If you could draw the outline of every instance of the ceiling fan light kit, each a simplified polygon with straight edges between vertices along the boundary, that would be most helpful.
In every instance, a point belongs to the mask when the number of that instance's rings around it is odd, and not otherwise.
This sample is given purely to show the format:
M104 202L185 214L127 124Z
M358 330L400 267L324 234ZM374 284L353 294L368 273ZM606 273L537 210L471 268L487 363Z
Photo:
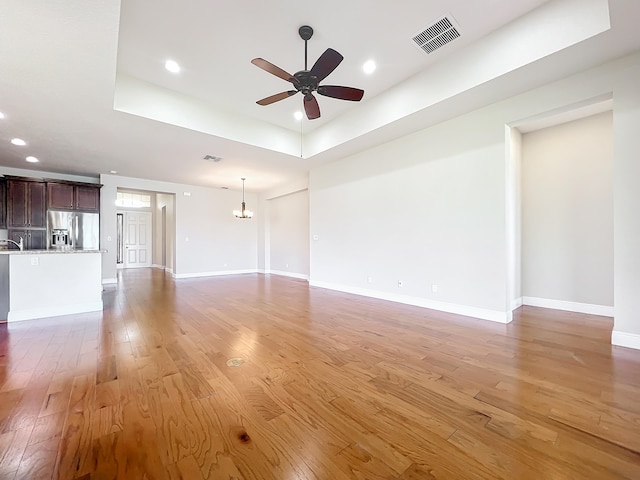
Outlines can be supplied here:
M360 101L364 94L363 90L352 87L329 85L319 85L342 62L343 56L335 50L328 48L318 59L309 71L308 67L307 42L313 35L312 27L305 25L300 27L298 33L305 43L305 65L304 70L299 71L292 75L284 70L261 58L254 58L251 63L268 72L291 83L296 90L290 90L266 97L255 102L259 105L266 106L294 95L300 92L303 96L303 106L308 119L312 120L320 117L319 105L313 93L316 92L321 95L342 100L355 101Z
M252 218L253 214L253 212L251 211L246 209L246 207L244 195L244 185L246 178L241 178L242 182L242 199L241 210L234 210L233 213L237 218Z

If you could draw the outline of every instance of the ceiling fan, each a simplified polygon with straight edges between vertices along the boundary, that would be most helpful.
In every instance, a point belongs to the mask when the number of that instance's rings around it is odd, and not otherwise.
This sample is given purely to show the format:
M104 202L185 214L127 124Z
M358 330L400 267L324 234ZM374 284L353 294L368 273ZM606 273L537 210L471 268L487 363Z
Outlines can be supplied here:
M343 56L329 47L318 59L309 71L307 67L307 42L313 35L313 28L305 25L299 28L299 35L305 42L305 68L292 75L284 70L261 58L255 58L250 62L260 68L293 84L296 89L283 92L261 99L255 103L263 106L271 104L289 97L299 92L303 94L304 109L309 120L320 118L320 110L317 100L313 94L314 91L321 95L343 100L360 101L364 94L363 90L351 87L330 85L318 85L343 61Z

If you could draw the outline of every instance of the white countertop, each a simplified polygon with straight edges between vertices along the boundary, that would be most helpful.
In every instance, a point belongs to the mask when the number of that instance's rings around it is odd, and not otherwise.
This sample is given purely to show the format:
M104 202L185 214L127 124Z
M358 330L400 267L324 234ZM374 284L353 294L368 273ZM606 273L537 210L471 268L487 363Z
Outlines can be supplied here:
M24 251L16 250L0 250L0 255L31 255L54 254L76 254L99 253L106 253L109 251L105 249L97 250L87 250L55 249L49 249L45 250L22 250Z

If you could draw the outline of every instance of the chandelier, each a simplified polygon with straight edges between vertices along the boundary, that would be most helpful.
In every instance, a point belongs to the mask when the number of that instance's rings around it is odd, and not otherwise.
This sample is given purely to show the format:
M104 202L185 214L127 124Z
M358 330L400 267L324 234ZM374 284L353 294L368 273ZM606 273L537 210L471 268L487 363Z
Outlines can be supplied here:
M244 187L244 183L246 179L247 178L241 178L242 182L242 199L241 210L234 210L233 213L237 218L252 218L253 214L253 212L245 208Z

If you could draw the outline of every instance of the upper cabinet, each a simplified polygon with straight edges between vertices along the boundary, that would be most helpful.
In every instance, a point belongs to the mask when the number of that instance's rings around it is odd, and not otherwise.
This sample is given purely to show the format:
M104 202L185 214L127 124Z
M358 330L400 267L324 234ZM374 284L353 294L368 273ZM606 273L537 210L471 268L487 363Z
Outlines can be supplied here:
M49 209L74 209L74 187L72 184L60 183L53 183L49 182L47 185L47 192Z
M46 224L46 193L45 182L16 180L7 180L7 227L40 228L45 228Z
M99 212L100 206L100 189L101 185L54 182L47 182L48 208L52 210L60 209L65 210L76 210L90 212Z
M100 208L100 186L91 186L77 185L75 188L75 196L76 208L77 210L99 212Z

